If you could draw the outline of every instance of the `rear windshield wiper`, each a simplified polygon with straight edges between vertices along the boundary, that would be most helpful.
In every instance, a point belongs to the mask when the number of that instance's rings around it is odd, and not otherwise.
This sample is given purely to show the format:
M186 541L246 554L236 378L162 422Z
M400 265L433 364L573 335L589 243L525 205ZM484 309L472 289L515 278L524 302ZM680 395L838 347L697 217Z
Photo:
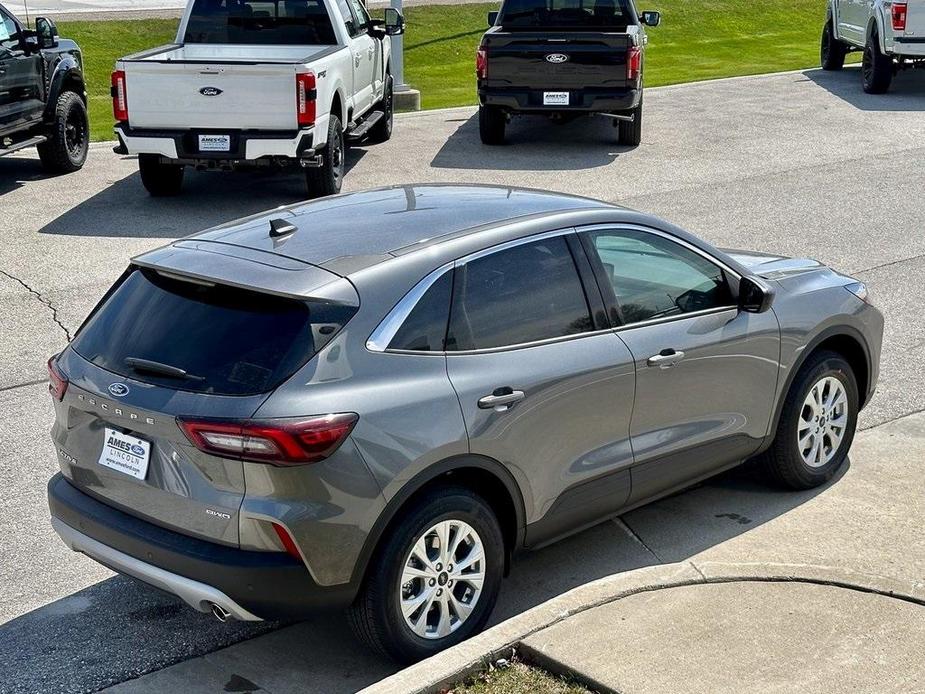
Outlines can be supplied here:
M151 360L132 357L126 357L123 362L135 371L152 373L173 378L200 381L205 380L203 377L192 374L181 368Z

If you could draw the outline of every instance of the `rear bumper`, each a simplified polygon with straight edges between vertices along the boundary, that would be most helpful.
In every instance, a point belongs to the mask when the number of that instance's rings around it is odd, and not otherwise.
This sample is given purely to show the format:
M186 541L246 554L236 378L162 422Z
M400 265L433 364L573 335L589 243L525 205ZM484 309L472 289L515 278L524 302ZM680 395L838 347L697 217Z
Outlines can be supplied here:
M195 609L208 613L216 603L234 618L249 621L265 619L297 619L325 610L343 608L352 602L357 590L349 584L323 588L315 583L305 566L285 553L246 551L193 538L162 528L108 506L78 490L59 473L48 482L48 500L54 529L70 548L84 554L118 572L126 574L179 597Z
M172 160L189 161L230 161L235 162L254 161L267 157L280 157L298 159L304 154L311 154L318 145L315 136L315 127L297 131L197 130L167 130L133 129L121 122L115 126L114 131L120 143L118 151L123 154L156 154ZM199 151L198 138L202 134L226 134L230 136L230 150L226 152Z
M538 89L499 87L479 87L479 104L501 107L511 112L538 113L566 112L568 111L594 113L625 113L639 105L643 88L632 88L613 90L590 88L569 91L569 106L544 106L543 101L544 90Z
M896 37L893 41L891 52L898 56L913 58L918 59L925 58L925 37Z

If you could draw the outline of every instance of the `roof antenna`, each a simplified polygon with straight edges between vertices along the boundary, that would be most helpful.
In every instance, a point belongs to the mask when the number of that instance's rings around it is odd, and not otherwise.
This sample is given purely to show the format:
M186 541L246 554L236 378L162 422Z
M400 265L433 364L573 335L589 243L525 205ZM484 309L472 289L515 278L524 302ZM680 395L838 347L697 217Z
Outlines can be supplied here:
M296 226L287 220L280 218L275 218L270 220L270 231L269 233L270 237L279 237L293 232L297 230Z

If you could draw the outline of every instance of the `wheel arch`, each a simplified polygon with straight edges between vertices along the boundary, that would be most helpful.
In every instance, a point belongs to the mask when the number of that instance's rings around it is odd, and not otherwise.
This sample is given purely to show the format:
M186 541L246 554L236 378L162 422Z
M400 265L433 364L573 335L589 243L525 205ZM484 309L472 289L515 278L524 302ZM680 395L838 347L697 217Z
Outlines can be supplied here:
M806 346L789 370L784 386L781 390L770 427L766 447L772 441L779 423L787 396L797 375L809 358L814 354L824 350L837 352L848 362L855 374L858 386L859 410L867 404L870 378L872 368L870 350L861 332L850 326L843 325L831 327L820 332Z
M45 107L44 115L46 120L54 117L57 101L61 94L67 91L74 91L87 106L86 88L83 74L75 58L66 54L56 65L53 73L49 82L48 96Z
M885 43L886 37L884 27L884 21L881 15L881 10L878 6L869 19L866 31L866 38L868 42L876 31L879 49L882 53L886 54Z
M345 104L339 85L334 91L329 112L330 115L336 115L341 122L342 127L346 127L347 122L345 119Z
M512 474L500 462L488 457L470 454L449 458L430 466L407 482L388 502L369 534L355 566L351 582L358 586L362 583L369 565L387 532L399 520L406 509L430 489L444 485L450 485L467 487L484 498L496 513L504 535L506 556L505 576L509 569L511 557L524 544L525 506L520 488Z

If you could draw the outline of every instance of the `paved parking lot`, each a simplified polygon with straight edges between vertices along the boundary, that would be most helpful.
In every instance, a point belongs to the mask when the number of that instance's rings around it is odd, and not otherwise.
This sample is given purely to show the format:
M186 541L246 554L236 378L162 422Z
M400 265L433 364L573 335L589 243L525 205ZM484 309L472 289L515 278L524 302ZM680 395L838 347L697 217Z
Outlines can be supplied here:
M664 216L719 245L816 257L867 282L887 319L880 388L860 424L867 428L925 408L925 326L922 322L925 221L921 173L925 166L925 75L901 74L892 93L881 97L864 95L855 69L841 74L810 72L730 80L654 90L648 95L643 146L631 151L613 144L615 131L604 121L556 126L538 120L515 123L508 148L480 146L472 108L401 116L390 144L353 150L346 189L415 181L478 181L550 188L612 200ZM0 402L6 415L0 427L0 488L6 492L6 507L0 525L0 691L87 691L203 654L273 627L217 624L65 550L49 528L43 486L56 465L47 434L52 410L44 394L44 359L62 346L131 255L203 227L303 197L299 177L192 174L183 198L155 201L144 194L132 159L119 157L100 145L80 174L54 179L44 178L33 155L0 159L0 365ZM769 494L739 473L595 529L523 559L504 588L495 619L503 619L593 578L714 548L757 526L739 523L728 514L765 521L792 513L812 494ZM394 666L361 653L337 616L301 624L206 658L232 691L248 691L246 682L233 680L236 659L257 658L280 672L273 691L352 691L389 673ZM884 492L884 499L905 499L921 491L920 472ZM899 555L883 573L909 572L909 562Z

